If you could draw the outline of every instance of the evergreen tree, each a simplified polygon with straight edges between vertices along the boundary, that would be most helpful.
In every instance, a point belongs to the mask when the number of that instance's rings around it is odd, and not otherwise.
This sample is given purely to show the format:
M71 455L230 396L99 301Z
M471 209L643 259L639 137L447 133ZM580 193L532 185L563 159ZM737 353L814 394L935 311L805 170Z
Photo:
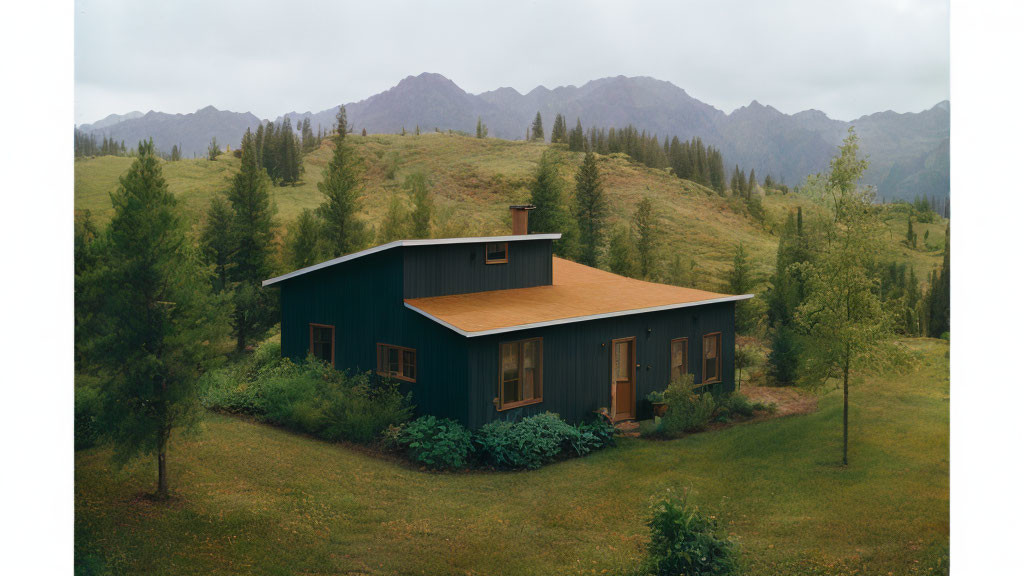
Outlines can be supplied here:
M912 216L908 216L908 222L906 236L906 243L908 247L915 248L917 247L917 235L914 231L913 226L913 220Z
M179 146L176 144L172 146L170 161L179 161L181 158L181 154Z
M231 236L231 228L233 217L231 208L222 196L217 195L212 198L200 236L200 247L205 260L213 266L212 287L215 293L219 293L227 289L230 282L228 272L231 265L230 259L233 251L233 240Z
M359 217L361 185L361 162L344 138L347 129L345 107L341 105L337 118L338 129L334 139L334 152L331 160L323 174L323 179L317 187L326 198L317 210L324 223L323 232L327 256L335 257L357 251L363 246L366 236L365 224Z
M585 145L585 137L581 122L579 118L577 118L577 123L576 128L573 129L569 136L569 150L578 152L584 151Z
M216 351L210 344L222 338L223 318L217 313L222 307L210 291L207 275L187 241L186 229L177 200L169 191L151 140L139 144L135 160L111 198L115 213L107 230L107 257L102 273L96 277L105 294L96 325L94 357L103 368L104 385L100 389L100 429L113 446L115 459L122 463L137 455L157 454L157 496L168 496L167 450L172 430L192 423L196 405L196 382Z
M261 282L272 275L273 233L275 207L271 202L266 174L259 168L254 138L248 129L242 139L242 155L240 171L235 177L227 198L232 210L230 232L232 249L229 277L234 284L233 299L235 304L232 316L232 324L238 351L243 351L248 343L261 337L275 321L275 299L261 289Z
M531 128L530 139L535 140L539 140L543 141L545 139L543 125L541 115L539 111L538 111L534 120Z
M208 160L214 161L222 152L217 142L216 137L213 137L208 147Z
M655 254L657 249L656 242L658 237L657 224L653 204L649 197L645 196L638 205L633 217L632 222L636 237L636 252L639 277L645 280L655 277Z
M638 264L639 259L633 237L629 228L620 224L615 228L610 239L608 253L608 262L611 272L623 276L635 278L641 274Z
M384 244L397 240L409 238L410 220L409 214L398 194L392 194L386 211L378 232L377 243Z
M753 290L755 283L752 268L746 250L741 242L735 250L732 269L727 273L725 289L728 293L736 295L748 294ZM736 302L734 315L737 332L748 334L756 329L758 321L758 315L751 299Z
M748 199L756 192L757 184L755 174L753 169L751 169L746 189L746 194Z
M928 335L932 337L940 337L945 333L950 331L950 231L947 225L945 246L942 266L939 272L933 272L927 299L928 311Z
M488 137L488 129L486 125L482 121L481 117L478 116L478 121L476 127L476 138L482 139Z
M551 134L551 143L568 143L567 125L564 118L559 112L555 118Z
M320 261L320 249L321 223L313 210L307 208L302 211L293 225L289 230L285 248L286 257L289 267L296 269L308 267Z
M573 207L573 214L576 220L579 233L579 254L580 262L589 266L596 266L604 243L604 227L608 212L608 202L604 194L596 157L592 152L587 152L575 176L576 186Z
M530 217L530 231L536 233L560 233L564 236L554 243L555 253L567 257L572 257L575 253L573 243L574 235L570 230L572 224L566 204L565 193L565 183L559 173L557 155L551 150L546 150L542 156L534 174L534 178L530 185L530 203L536 207Z
M413 204L413 208L410 218L410 231L412 238L417 239L431 238L431 221L434 209L428 180L423 173L418 172L408 176L405 181L405 186L411 197Z

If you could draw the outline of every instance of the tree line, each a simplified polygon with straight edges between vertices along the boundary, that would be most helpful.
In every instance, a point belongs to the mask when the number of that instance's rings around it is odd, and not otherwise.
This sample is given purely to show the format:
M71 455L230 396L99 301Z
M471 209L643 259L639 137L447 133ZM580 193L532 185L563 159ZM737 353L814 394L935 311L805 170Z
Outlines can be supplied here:
M119 156L128 156L128 151L123 140L119 142L104 135L101 141L98 141L95 134L86 133L75 127L74 134L74 156L77 158L83 157L104 156L110 155Z

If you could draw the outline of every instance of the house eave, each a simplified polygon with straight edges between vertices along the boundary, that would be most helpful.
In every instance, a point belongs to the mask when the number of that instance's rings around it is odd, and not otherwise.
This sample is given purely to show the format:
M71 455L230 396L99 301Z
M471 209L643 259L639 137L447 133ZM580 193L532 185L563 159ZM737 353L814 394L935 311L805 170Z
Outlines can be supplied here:
M478 331L466 331L455 326L406 302L405 307L420 314L429 319L450 329L463 336L468 338L492 335L579 322L669 310L728 302L734 302L753 298L754 294L744 294L706 300L616 311L612 312L578 316L504 327Z

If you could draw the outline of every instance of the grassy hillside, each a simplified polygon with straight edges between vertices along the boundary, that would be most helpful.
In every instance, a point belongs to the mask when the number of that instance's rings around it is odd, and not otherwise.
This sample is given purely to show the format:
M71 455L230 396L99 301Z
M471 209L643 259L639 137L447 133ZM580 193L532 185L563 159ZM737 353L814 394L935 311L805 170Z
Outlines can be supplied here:
M199 436L175 439L169 465L177 500L165 506L139 496L153 488L153 463L148 459L119 471L111 467L106 449L76 452L75 514L76 562L115 573L290 574L624 574L639 562L648 533L643 523L650 499L666 490L693 489L689 500L715 516L741 547L747 574L760 575L839 574L931 574L949 544L949 342L921 339L906 342L919 361L910 373L867 379L851 387L851 466L839 467L842 394L826 390L815 413L747 424L670 441L624 439L614 448L531 472L433 474L342 446L329 444L237 418L207 414Z
M367 180L364 199L364 216L372 225L381 219L392 194L401 194L404 177L418 171L429 176L438 208L436 235L481 235L506 233L510 228L507 205L528 200L527 184L547 144L495 139L480 139L443 133L425 133L419 136L376 135L351 137L365 162ZM735 246L742 242L750 253L756 272L764 276L771 270L778 241L770 232L797 204L814 211L807 197L767 195L764 202L769 218L765 226L753 221L730 201L697 184L637 164L622 154L600 157L600 166L611 202L613 224L627 221L643 195L652 197L663 227L663 262L676 252L697 262L695 285L706 288L718 288L724 273L730 267ZM182 200L193 223L198 227L211 197L227 189L240 161L227 153L216 160L192 159L164 163L164 173L172 192ZM75 209L90 209L100 222L108 220L112 211L108 194L116 188L118 176L130 167L131 158L103 157L75 161ZM316 186L331 155L330 142L306 157L303 181L297 186L271 188L283 234L302 209L316 207L323 199ZM929 241L937 250L911 250L900 247L907 221L894 218L891 224L894 235L893 250L914 262L922 279L932 267L940 263L945 224L920 225L919 236L924 236L924 226L931 226ZM563 172L570 189L573 175L583 155L556 147L563 161Z

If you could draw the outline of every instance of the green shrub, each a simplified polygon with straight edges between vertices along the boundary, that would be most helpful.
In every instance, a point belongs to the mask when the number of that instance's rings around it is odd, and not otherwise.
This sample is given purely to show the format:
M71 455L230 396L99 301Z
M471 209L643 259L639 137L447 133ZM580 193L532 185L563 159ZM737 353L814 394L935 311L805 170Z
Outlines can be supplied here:
M737 416L748 417L754 416L755 406L747 397L737 392L732 393L719 398L718 405L720 412L729 417Z
M651 404L664 403L665 401L665 391L653 391L646 396L646 398Z
M582 439L580 430L561 419L557 414L546 412L522 420L514 424L501 421L492 422L478 429L474 438L482 463L499 468L518 469L535 469L555 460L565 451L570 450L589 452L591 444L596 438Z
M657 420L657 432L662 435L671 437L687 432L696 431L704 429L710 421L715 411L716 404L711 394L706 392L698 395L692 390L693 374L685 374L674 379L665 392L665 400L668 405L664 416Z
M651 531L651 540L647 547L648 556L646 569L649 573L661 576L676 576L683 574L690 576L714 576L736 574L739 570L736 546L727 539L719 536L714 518L705 515L676 496L670 495L657 503L647 524Z
M97 387L90 384L84 384L75 386L74 397L74 450L88 449L97 444L99 437L99 430L96 422L100 405Z
M571 439L571 445L577 456L584 456L589 453L607 446L614 445L614 438L615 430L614 426L602 419L596 419L576 426L578 437Z
M325 416L326 421L322 436L330 440L342 439L362 443L368 443L382 437L385 431L392 427L408 421L412 415L412 404L398 390L397 383L389 381L375 387L368 386L366 375L362 375L362 381L347 391L347 397L326 405Z
M407 424L400 433L399 440L407 449L409 456L413 461L434 469L456 469L465 467L473 450L470 432L458 422L450 419L438 419L433 416L423 416Z

